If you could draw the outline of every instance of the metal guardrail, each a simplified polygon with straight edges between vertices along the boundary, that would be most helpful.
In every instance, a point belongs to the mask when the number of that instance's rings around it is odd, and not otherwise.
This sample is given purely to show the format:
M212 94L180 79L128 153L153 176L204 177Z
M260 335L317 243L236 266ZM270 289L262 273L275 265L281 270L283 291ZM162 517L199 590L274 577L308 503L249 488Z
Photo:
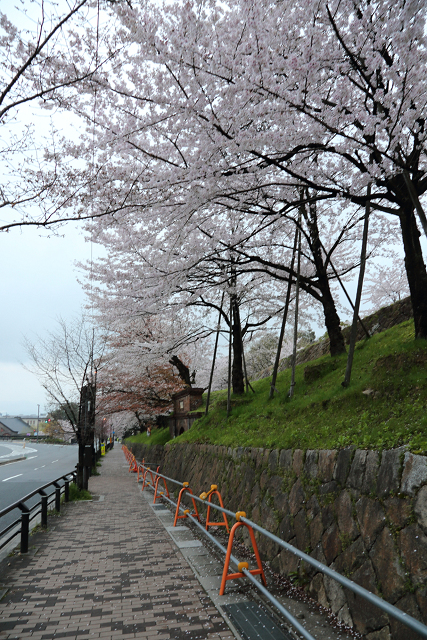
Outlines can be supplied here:
M427 638L427 626L406 613L317 560L281 539L249 519L239 514L237 519L249 526L315 568L320 572L332 578L347 589L376 606L422 636ZM243 568L241 571L285 617L306 640L315 640L277 599L247 570ZM203 532L222 552L226 554L226 549L192 516L187 512L187 516L194 524L200 528ZM236 518L237 513L210 502L210 507L231 517ZM184 483L154 471L154 474L183 488ZM206 505L206 501L193 494L188 497ZM237 566L241 563L232 555L229 559ZM162 498L177 507L176 503L162 494ZM181 506L180 511L189 511ZM145 469L148 469L147 465L139 465Z
M298 621L261 583L257 581L255 577L247 570L240 567L240 571L253 583L256 588L260 590L297 631L302 636L307 640L315 640L314 638ZM210 534L198 520L190 514L186 516L213 542L226 556L227 550L212 534ZM240 562L232 553L230 556L230 560L235 566L239 568ZM176 507L177 507L177 503L175 503L164 495L161 497ZM181 512L186 510L182 507L180 507ZM198 498L196 499L203 503L203 501ZM196 497L197 496L191 496L191 498ZM212 504L209 505L213 508Z
M0 518L6 515L15 509L21 509L21 517L16 520L0 531L0 550L4 547L16 537L20 534L20 549L21 553L27 553L29 542L29 526L31 521L36 517L41 514L41 527L47 527L48 508L54 503L56 512L60 512L61 498L62 489L64 493L65 502L69 502L69 488L70 482L76 478L75 470L41 486L14 503L0 511ZM40 500L35 505L28 507L26 502L36 495L40 495ZM46 494L45 489L52 486L54 487L54 491ZM6 540L1 539L11 531L13 532ZM12 531L20 524L20 530ZM61 481L65 481L63 485L58 484Z

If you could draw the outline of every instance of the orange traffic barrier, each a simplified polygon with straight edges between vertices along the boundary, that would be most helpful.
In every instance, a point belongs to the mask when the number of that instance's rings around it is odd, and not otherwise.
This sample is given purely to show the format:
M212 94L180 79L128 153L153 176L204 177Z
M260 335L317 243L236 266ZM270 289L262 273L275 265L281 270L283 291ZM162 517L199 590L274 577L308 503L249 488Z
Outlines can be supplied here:
M137 462L135 457L129 449L124 445L122 445L122 449L129 464L129 472L136 472L138 471L138 467Z
M156 475L153 476L153 474L150 467L147 467L144 474L143 478L143 482L142 486L141 491L143 491L145 487L145 485L150 485L150 484L154 487L156 479ZM150 474L151 479L151 483L150 481L145 478L147 478L147 474Z
M129 450L125 445L122 445L122 449L125 455L126 459L129 463L130 464L132 458L132 454Z
M124 445L122 445L122 449L125 455L126 459L129 464L129 472L139 473L138 474L138 482L139 480L139 476L140 464L139 466L135 457L131 451Z
M141 477L142 477L144 470L144 466L145 462L144 458L139 466L138 464L138 473L137 482L141 481L140 480L140 471L141 473Z
M169 494L168 489L165 478L161 478L163 477L159 475L158 474L155 485L155 490L154 495L153 504L155 504L158 497L160 497L165 494L164 493L163 491L158 492L158 485L160 480L163 479L164 487L168 498L170 497Z
M217 495L221 507L224 508L222 498L218 490L217 485L211 485L211 489L206 493L202 493L199 497L203 500L208 499L208 504L206 520L206 530L208 530L209 526L225 526L228 534L230 531L226 514L222 511L223 521L221 522L216 522L210 521L210 516L211 508L210 504L213 496Z
M179 494L175 515L174 522L173 526L175 527L178 519L187 518L189 514L197 518L200 523L200 519L196 503L193 497L193 493L189 486L189 482L184 482L181 490ZM188 491L191 495L191 499L193 504L194 512L193 514L190 514L190 510L185 510L183 515L179 515L179 509L182 497L182 496L185 491Z
M261 575L262 582L266 587L266 581L261 560L252 527L243 522L239 521L241 517L246 517L245 512L236 512L236 519L238 520L232 528L230 534L225 561L219 595L224 595L226 581L245 577L245 573L241 573L243 569L249 570L248 562L240 562L238 565L238 572L236 573L228 574L233 541L236 530L240 526L245 526L249 531L249 533L258 568L248 572L254 575Z
M135 456L132 455L132 457L130 463L129 472L136 473L138 472L138 465Z

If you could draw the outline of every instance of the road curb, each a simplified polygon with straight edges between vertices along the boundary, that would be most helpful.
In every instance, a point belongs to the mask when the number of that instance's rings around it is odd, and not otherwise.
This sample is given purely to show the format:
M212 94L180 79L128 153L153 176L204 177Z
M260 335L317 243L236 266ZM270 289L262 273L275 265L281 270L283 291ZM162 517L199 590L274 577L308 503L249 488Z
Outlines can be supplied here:
M22 456L20 457L8 460L0 461L0 466L3 465L4 465L19 461L26 460L26 456Z

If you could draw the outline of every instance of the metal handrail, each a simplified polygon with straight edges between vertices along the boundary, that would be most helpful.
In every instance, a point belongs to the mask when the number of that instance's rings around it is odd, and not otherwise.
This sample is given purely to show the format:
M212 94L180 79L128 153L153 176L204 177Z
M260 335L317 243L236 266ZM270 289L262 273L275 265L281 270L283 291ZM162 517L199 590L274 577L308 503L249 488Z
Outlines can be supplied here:
M391 604L332 569L286 542L244 516L239 516L240 520L257 531L317 569L319 571L332 578L354 593L375 605L410 628L427 638L427 626ZM210 507L235 518L236 513L210 502ZM260 589L264 592L265 588L244 568L242 572ZM156 475L166 479L178 485L183 486L183 483L156 472ZM192 494L190 498L206 504L206 501ZM188 514L194 522L197 520ZM233 562L238 564L238 562L234 557ZM143 464L139 466L146 468ZM291 616L289 612L285 615ZM163 495L163 499L168 499ZM207 537L212 537L209 533ZM224 551L226 550L220 545Z
M268 599L282 614L306 640L315 640L314 638L298 621L266 588L252 576L250 572L243 568L241 570L249 579ZM213 536L209 533L197 519L190 514L186 514L196 526L225 554L227 553L226 548ZM230 560L237 568L239 565L239 561L232 553L230 556ZM164 495L162 497L176 507L178 505ZM184 511L183 507L180 506L180 510Z
M19 507L19 505L24 503L29 499L35 495L39 493L49 486L61 480L65 480L70 476L75 476L76 472L74 470L71 472L63 475L50 482L49 482L33 491L11 505L0 511L0 518L8 513L15 508Z
M31 520L41 513L42 519L42 526L47 526L47 510L49 505L55 502L55 510L60 511L60 501L61 491L64 487L66 501L68 501L68 488L70 479L75 479L76 475L76 471L72 471L57 478L39 487L19 500L0 511L0 518L17 508L21 509L21 518L10 524L0 532L0 550L4 547L17 536L21 534L21 540L20 549L22 554L28 552L29 525ZM29 508L25 503L38 493L41 499ZM4 540L4 536L15 527L19 526L19 521L21 525L20 529L13 532L11 536ZM44 489L53 485L56 490L48 495L44 493ZM58 482L64 479L64 485L60 486ZM38 508L40 510L33 513ZM54 500L50 499L55 496Z

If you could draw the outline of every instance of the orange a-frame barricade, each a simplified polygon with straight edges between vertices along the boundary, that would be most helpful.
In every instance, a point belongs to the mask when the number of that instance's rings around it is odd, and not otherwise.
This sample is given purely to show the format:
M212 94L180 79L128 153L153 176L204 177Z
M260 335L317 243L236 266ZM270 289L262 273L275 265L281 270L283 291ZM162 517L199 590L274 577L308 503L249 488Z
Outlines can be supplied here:
M146 485L150 485L154 487L156 482L157 473L158 473L160 467L158 465L157 470L153 477L153 473L150 468L151 467L147 467L143 477L143 484L141 490L142 491L144 490L145 486ZM148 473L149 473L151 478L151 483L148 479L147 481L146 478Z
M165 491L168 498L170 497L169 494L168 489L165 478L159 475L157 475L157 479L156 479L154 496L153 503L154 505L156 502L157 498L160 498L163 494L164 496L164 491L158 491L158 485L160 480L162 479L164 484Z
M211 489L207 492L202 493L199 497L203 500L208 499L208 504L206 520L206 530L208 530L209 526L225 526L228 534L230 531L226 514L222 511L223 518L223 522L216 522L210 521L210 517L211 507L210 505L213 495L217 495L219 500L220 506L224 509L223 501L218 489L217 485L211 485Z
M141 481L140 480L140 474L142 478L142 476L144 472L145 461L144 458L139 466L138 464L138 471L137 482Z
M178 519L185 518L189 515L197 518L200 523L200 519L196 503L193 497L193 493L189 486L189 482L183 482L183 487L179 493L173 526L175 527ZM182 496L185 491L189 491L192 502L193 503L194 513L190 514L190 510L185 510L183 515L179 515L179 509L182 497Z
M125 445L122 445L122 449L125 455L126 459L129 464L129 471L130 471L134 460L134 456L133 455Z
M236 512L236 519L238 520L232 528L230 534L225 561L219 594L220 596L224 595L226 581L245 577L245 573L241 573L243 569L249 570L249 566L247 562L240 562L238 565L238 572L236 573L228 574L233 541L235 532L239 526L244 526L248 529L253 549L258 567L258 569L248 571L253 575L261 575L262 582L266 586L266 581L261 560L252 527L245 523L240 521L240 517L246 517L245 512Z
M129 462L129 470L127 471L135 473L138 471L138 465L135 457L127 448L123 448L124 452L128 462Z

